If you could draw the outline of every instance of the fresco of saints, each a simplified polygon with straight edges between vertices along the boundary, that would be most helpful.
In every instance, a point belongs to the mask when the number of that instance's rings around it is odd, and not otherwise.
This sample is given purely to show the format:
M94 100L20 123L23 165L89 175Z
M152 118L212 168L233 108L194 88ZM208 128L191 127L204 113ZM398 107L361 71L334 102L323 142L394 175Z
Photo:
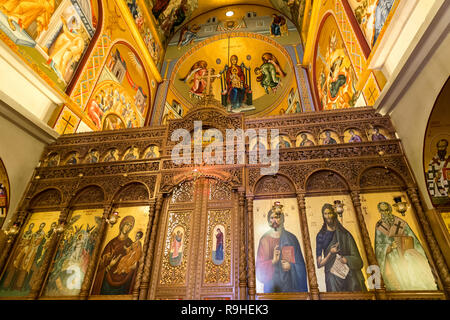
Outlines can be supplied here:
M449 189L450 163L450 155L447 157L448 140L444 139L440 139L436 145L437 149L437 153L430 161L428 166L428 170L426 174L428 188L430 195L434 198L444 198L446 201L450 201L449 194L450 194Z
M59 162L59 155L57 153L53 153L49 155L49 156L46 160L46 164L49 168L50 167L58 166Z
M160 15L164 12L169 4L170 0L155 0L152 8L152 12L156 20L158 20Z
M138 262L142 253L142 245L140 241L144 233L137 231L134 242L129 238L129 234L133 228L135 223L135 218L132 216L125 216L121 221L119 227L119 234L107 243L100 257L99 267L94 285L93 293L104 295L118 295L131 293L132 286L136 273Z
M46 224L44 222L39 225L39 229L33 234L31 238L30 249L27 254L24 258L21 265L22 269L26 272L26 276L22 285L23 288L30 289L30 282L32 278L33 274L36 270L36 265L37 260L41 257L38 255L38 251L41 252L42 248L40 248L41 242L44 242L46 234L43 230Z
M175 29L183 23L190 14L196 9L198 5L197 0L194 1L192 0L188 2L187 0L171 0L163 13L163 19L159 18L161 30L162 29L166 35L170 35L174 33Z
M62 16L61 18L62 22L62 31L58 36L50 51L49 57L47 63L55 72L61 80L68 81L70 78L70 74L69 70L73 64L79 61L85 49L85 42L82 35L83 29L79 25L75 17L72 17L71 23L71 27L69 28L67 23Z
M283 136L279 136L279 141L275 147L276 148L290 148L291 146L291 144L288 137Z
M139 152L137 148L133 146L134 147L131 147L124 157L123 161L124 160L136 160L138 157L139 156Z
M30 254L32 247L33 229L35 225L34 223L30 223L27 229L23 234L21 239L17 247L14 255L9 264L8 268L3 277L2 282L2 289L17 290L22 290L26 276L27 276L26 272L24 269L25 262Z
M98 163L99 160L98 151L97 151L93 149L89 151L89 153L86 158L86 163Z
M177 230L177 231L173 233L172 238L169 257L169 263L173 266L178 266L180 265L182 260L183 242L183 234L181 230Z
M71 153L65 163L65 164L69 165L73 165L78 163L79 162L78 159L78 154L76 153Z
M281 77L285 77L286 73L282 69L277 59L273 54L269 53L263 53L262 58L263 64L259 67L255 68L254 72L257 76L256 81L260 83L260 85L264 88L266 93L269 94L269 88L274 94L281 85Z
M151 145L146 153L145 152L144 159L149 159L158 157L155 151L156 151L155 148L157 149L157 147L153 145Z
M97 102L98 100L99 102L101 98L98 94L94 99L92 99L88 107L88 115L97 127L97 128L101 128L101 120L103 115L103 111L102 110Z
M18 24L21 29L27 29L35 21L36 25L38 36L44 31L47 30L51 17L55 10L55 0L6 0L1 2L0 9L8 18L8 22L10 27L14 32L16 29L15 25L11 22L14 20Z
M337 220L337 215L331 204L325 203L322 208L323 225L316 237L316 246L317 268L325 268L325 280L327 292L354 292L367 291L365 284L365 280L361 270L363 267L363 261L357 247L355 240L349 231L343 227L341 223ZM341 273L335 271L335 264L340 265L341 269L346 270Z
M186 25L181 29L179 39L177 45L178 49L182 49L181 48L190 44L196 39L198 38L198 37L197 33L200 31L201 27L196 24L194 24L191 26Z
M306 268L300 245L296 236L284 228L284 214L282 210L283 206L276 202L268 213L267 218L270 229L260 238L256 258L256 276L258 280L264 284L264 293L289 292L307 292L307 287Z
M387 290L437 290L435 280L423 248L418 239L406 221L392 214L392 209L391 205L385 202L378 203L378 210L381 215L381 219L376 223L375 238L375 251L378 263L380 267L384 282Z
M116 149L109 149L107 154L104 159L105 162L116 161L118 161L118 150Z
M318 82L318 88L321 107L326 110L334 109L349 108L354 106L359 95L354 88L354 83L355 75L349 58L344 48L340 47L336 31L333 31L330 37L326 56L323 61L324 65L322 68Z

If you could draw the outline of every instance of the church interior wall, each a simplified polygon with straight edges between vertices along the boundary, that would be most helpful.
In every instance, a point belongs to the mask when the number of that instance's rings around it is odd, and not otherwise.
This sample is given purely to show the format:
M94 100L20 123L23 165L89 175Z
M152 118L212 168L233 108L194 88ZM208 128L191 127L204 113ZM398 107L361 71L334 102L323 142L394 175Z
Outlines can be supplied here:
M7 6L0 9L0 67L7 76L0 78L0 157L8 174L10 203L0 235L0 299L400 299L405 298L448 299L450 295L450 207L434 207L427 190L426 172L437 138L429 136L431 112L450 73L448 24L449 4L442 0L405 2L366 0L367 8L358 0L300 1L267 0L256 5L238 3L221 8L199 0L185 1L56 0L55 12L49 12L48 30L40 31L39 19L22 29L17 11ZM201 119L205 128L230 129L280 129L279 174L264 177L259 164L219 165L173 163L171 134L179 127L193 132L193 121ZM260 243L272 230L290 244L279 255L291 263L287 271L302 280L289 289L273 287L260 268ZM329 274L345 279L347 262L321 265L320 236L326 236L325 208L335 210L333 220L352 255L350 290ZM55 55L66 32L82 42L82 50L63 71ZM404 274L422 273L418 282L394 269L403 261L386 258L394 247L411 259ZM383 26L371 29L379 2L391 8L383 14ZM283 217L287 232L278 234L269 220L272 213ZM251 140L246 145L247 161L255 148L273 149L273 144ZM237 86L236 75L246 95L233 97L227 86ZM381 282L374 281L368 269L381 266ZM395 245L383 249L379 239L395 240ZM425 50L417 47L426 40L434 44ZM212 140L203 136L202 149ZM224 17L232 9L234 16Z
M10 221L13 217L18 208L22 195L26 192L27 186L33 175L34 169L39 165L40 156L48 144L56 138L56 136L50 136L40 133L41 137L35 132L30 134L30 129L26 127L22 127L11 121L10 117L6 118L0 113L0 127L2 130L2 139L0 139L0 156L4 164L10 180L10 186L11 192L10 197L9 214L3 226L9 225Z

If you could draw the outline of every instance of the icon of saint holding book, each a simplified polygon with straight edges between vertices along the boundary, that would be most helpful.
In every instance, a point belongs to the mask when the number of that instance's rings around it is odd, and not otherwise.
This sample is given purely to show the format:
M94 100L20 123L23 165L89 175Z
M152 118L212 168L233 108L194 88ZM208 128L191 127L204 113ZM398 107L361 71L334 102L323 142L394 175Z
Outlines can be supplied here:
M300 245L296 236L284 228L284 218L283 207L279 202L275 202L268 214L268 222L271 229L262 236L259 243L256 260L256 276L258 280L264 284L264 293L287 292L307 292L307 280L305 264Z

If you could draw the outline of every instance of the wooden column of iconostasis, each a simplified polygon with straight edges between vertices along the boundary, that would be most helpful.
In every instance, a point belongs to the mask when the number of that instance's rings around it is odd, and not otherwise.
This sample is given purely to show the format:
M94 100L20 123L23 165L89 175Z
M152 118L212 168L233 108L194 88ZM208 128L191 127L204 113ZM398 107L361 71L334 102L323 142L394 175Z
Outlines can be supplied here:
M187 181L176 186L166 199L160 224L155 252L159 253L154 260L149 295L149 299L237 299L238 295L238 260L238 242L237 197L228 184L220 180L205 178L201 178L195 181Z

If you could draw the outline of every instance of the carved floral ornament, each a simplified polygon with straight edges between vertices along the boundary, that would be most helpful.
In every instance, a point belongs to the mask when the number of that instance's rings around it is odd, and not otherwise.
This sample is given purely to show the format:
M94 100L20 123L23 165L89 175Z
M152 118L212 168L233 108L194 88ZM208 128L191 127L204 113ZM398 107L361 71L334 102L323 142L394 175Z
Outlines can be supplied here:
M279 193L295 193L295 188L288 178L282 175L275 175L273 176L265 176L260 179L257 183L255 187L255 191L254 193L259 195Z
M397 157L389 158L384 161L384 166L380 167L380 158L364 159L355 159L350 162L346 159L334 160L323 160L300 164L280 165L279 172L283 175L291 178L297 192L328 190L346 190L372 187L378 189L388 189L394 187L403 189L414 184L403 157ZM259 168L248 168L248 185L255 194L258 192L259 181L262 181Z

